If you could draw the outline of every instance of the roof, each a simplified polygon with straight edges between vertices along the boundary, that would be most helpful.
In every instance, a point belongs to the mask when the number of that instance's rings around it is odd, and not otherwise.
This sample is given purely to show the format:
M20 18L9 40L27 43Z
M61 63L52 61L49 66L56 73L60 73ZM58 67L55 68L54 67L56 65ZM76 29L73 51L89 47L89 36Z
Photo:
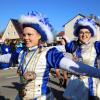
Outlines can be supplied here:
M65 32L63 31L62 31L57 34L60 36L64 36Z
M79 16L85 17L85 16L79 13L79 14L74 17L64 24L63 27L72 20L76 17Z
M22 33L22 29L20 23L19 24L18 20L14 19L11 19L11 21L13 24L16 30L19 34Z
M84 15L79 13L79 14L74 17L62 26L65 27L65 25L75 18L75 17L79 16L86 17L88 17ZM100 26L100 22L97 22L99 21L95 19L96 24L99 26Z

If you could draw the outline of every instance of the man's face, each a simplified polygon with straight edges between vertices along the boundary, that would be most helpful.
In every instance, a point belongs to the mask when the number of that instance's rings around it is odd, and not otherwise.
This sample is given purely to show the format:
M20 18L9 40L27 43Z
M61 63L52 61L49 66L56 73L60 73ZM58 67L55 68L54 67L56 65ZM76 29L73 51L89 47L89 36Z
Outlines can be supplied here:
M23 30L23 39L26 46L27 47L29 48L34 46L38 46L39 40L41 39L41 35L34 29L30 27L25 27Z
M80 29L79 34L79 40L84 43L86 43L90 40L91 36L91 34L89 30L87 29Z

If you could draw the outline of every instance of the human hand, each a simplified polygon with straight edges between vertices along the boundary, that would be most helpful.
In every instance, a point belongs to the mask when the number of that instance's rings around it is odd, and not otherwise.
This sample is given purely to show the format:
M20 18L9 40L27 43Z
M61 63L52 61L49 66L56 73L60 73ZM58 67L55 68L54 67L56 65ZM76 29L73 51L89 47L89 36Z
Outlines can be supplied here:
M23 74L21 72L18 68L17 73L17 75L20 76Z
M73 56L75 57L71 58L75 61L78 61L79 60L78 57Z
M60 87L62 87L64 82L64 80L61 76L59 79L59 83Z

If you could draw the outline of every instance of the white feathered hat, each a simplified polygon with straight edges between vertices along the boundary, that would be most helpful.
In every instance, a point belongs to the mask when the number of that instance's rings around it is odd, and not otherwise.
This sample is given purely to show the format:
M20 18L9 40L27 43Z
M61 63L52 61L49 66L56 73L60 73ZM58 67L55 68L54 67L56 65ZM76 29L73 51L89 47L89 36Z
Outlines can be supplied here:
M51 24L49 23L48 18L44 17L41 13L34 11L35 12L31 11L33 12L26 14L28 15L22 15L20 19L19 20L20 23L22 24L23 28L26 27L31 27L38 31L38 32L41 36L41 41L45 42L52 43L54 39L53 36L53 28Z
M78 36L79 30L83 28L86 28L90 30L88 31L90 31L92 36L95 36L96 34L96 24L93 19L89 18L81 18L77 20L76 21L76 22L74 26L74 35L77 36Z

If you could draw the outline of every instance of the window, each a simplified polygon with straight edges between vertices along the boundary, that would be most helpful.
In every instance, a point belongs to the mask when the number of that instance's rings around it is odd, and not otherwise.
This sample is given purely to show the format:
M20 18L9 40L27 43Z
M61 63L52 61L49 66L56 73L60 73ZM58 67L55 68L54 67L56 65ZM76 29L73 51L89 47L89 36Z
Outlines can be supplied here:
M16 33L14 30L13 34L15 35Z

